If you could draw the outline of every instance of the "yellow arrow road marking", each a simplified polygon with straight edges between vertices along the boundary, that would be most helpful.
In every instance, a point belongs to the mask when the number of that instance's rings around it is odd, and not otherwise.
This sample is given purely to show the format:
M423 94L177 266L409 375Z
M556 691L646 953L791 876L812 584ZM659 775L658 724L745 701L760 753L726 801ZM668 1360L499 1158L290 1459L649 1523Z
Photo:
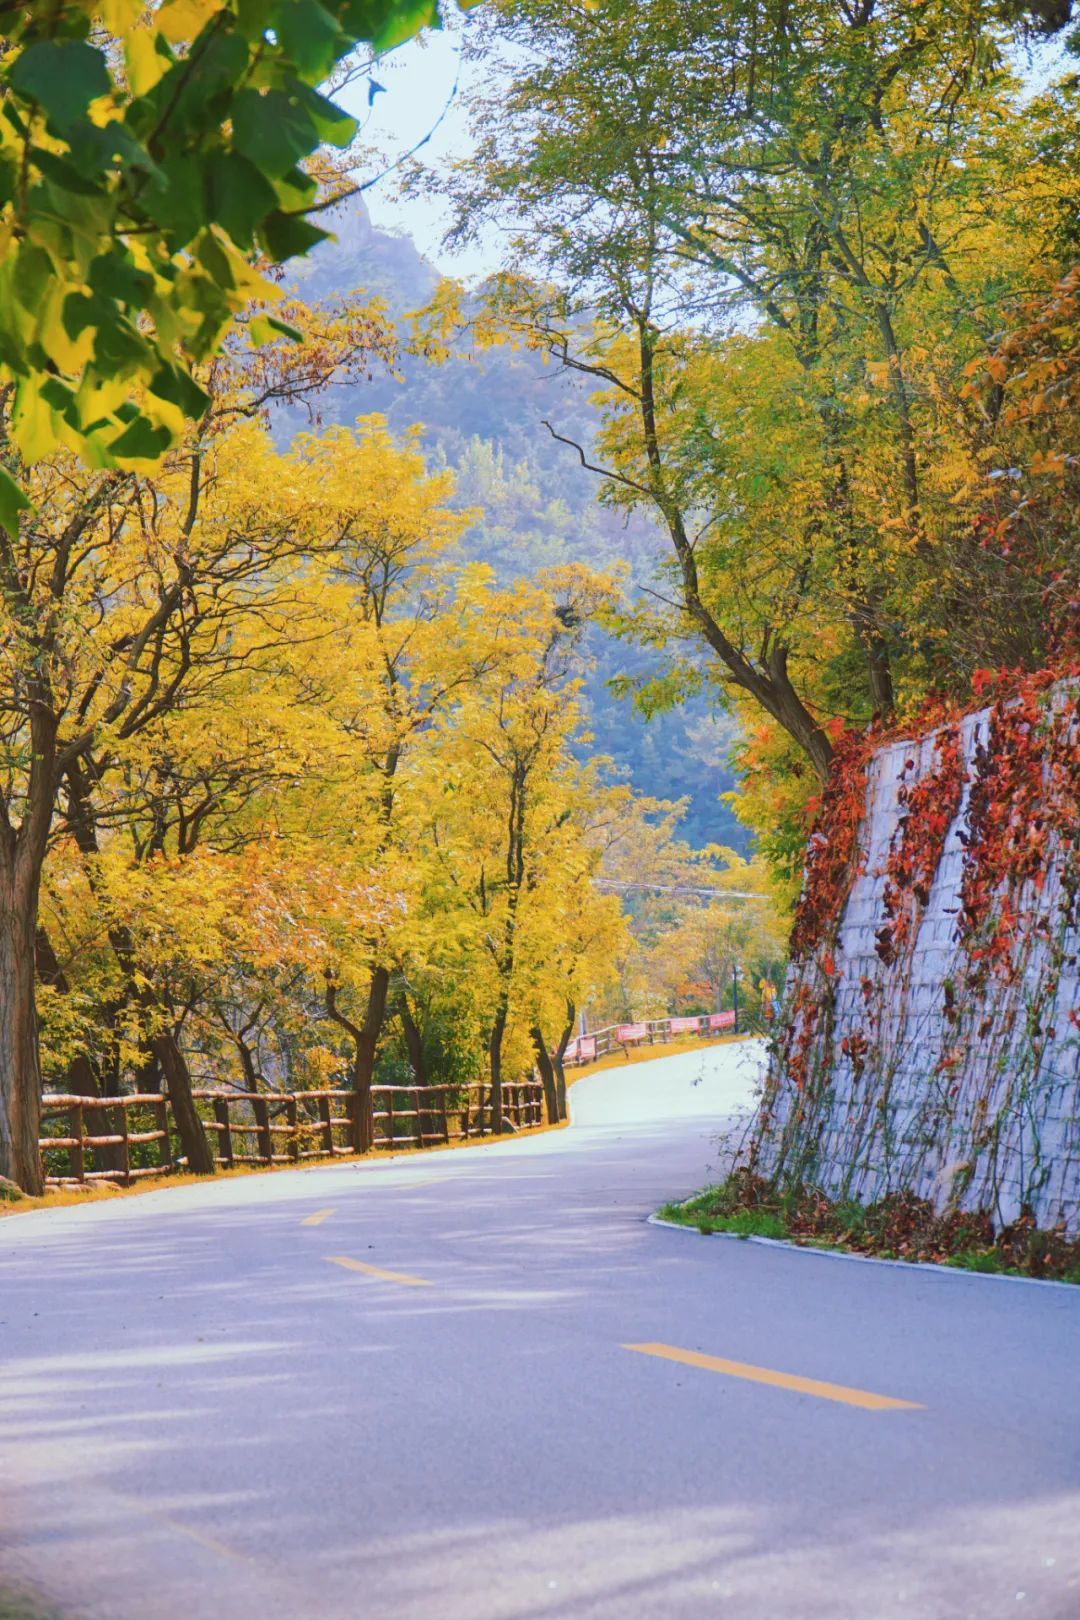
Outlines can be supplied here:
M334 1213L332 1207L315 1212L303 1219L300 1223L303 1227L320 1225Z
M347 1257L337 1256L326 1257L329 1262L349 1270L406 1286L433 1286L428 1280L409 1275L388 1270Z
M887 1410L892 1409L923 1410L922 1404L875 1393L691 1351L660 1343L625 1344L626 1349L731 1376L870 1410Z

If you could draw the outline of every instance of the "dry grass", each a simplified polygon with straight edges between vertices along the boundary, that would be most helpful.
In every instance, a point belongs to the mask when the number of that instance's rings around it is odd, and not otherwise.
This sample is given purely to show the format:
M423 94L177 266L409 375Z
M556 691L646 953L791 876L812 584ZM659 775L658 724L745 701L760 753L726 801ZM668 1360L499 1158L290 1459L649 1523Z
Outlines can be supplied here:
M168 1187L204 1184L208 1178L194 1174L174 1173L155 1178L145 1178L128 1187L109 1182L96 1182L77 1186L48 1189L42 1198L24 1195L15 1202L0 1201L0 1219L34 1210L68 1207L123 1197L128 1197ZM297 1167L295 1165L269 1166L241 1166L229 1170L219 1169L215 1178L225 1179Z

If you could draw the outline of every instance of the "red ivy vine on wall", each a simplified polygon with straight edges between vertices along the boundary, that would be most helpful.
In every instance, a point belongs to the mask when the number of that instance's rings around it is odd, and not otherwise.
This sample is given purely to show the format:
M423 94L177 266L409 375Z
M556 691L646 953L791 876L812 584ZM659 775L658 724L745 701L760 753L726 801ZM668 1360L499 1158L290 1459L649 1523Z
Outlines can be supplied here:
M885 866L884 911L887 920L877 934L876 954L889 967L913 936L918 917L926 906L950 828L960 806L966 776L963 744L959 725L943 726L937 737L935 762L931 769L912 784L902 779L898 797L902 814ZM915 767L913 758L905 761L904 776Z
M977 751L962 839L965 849L957 937L973 967L965 988L972 992L990 967L1004 978L1017 976L1018 895L1026 881L1041 890L1052 850L1066 851L1063 903L1075 905L1080 889L1080 714L1070 669L1028 675L982 672L975 684L977 698L993 693L984 743ZM834 944L860 860L860 828L865 815L869 760L877 748L912 732L898 725L891 733L846 734L838 739L833 769L808 844L805 879L791 938L792 961L802 964L781 1031L778 1074L806 1100L815 1077L828 1080L834 1060L830 1036L837 978ZM919 719L926 733L936 729L935 756L929 771L900 787L901 818L882 874L885 920L877 935L876 952L885 968L892 968L913 944L952 827L959 812L967 779L960 710L940 704L926 707ZM857 1078L871 1067L875 1044L859 1029L839 1043ZM942 986L946 1022L957 1024L956 987L948 979ZM950 1072L964 1057L965 1045L954 1042L938 1064L938 1072ZM877 986L864 976L861 990L868 1010ZM904 775L914 770L914 759L907 760Z
M871 734L844 733L837 741L828 783L823 792L820 808L808 841L803 889L796 909L790 943L793 960L803 960L814 953L832 927L838 925L857 866L859 829L865 810L868 759L875 740Z
M990 711L985 742L977 748L965 830L961 835L965 848L958 935L973 963L986 966L1005 979L1015 976L1014 944L1020 919L1019 890L1029 882L1037 895L1043 888L1051 849L1075 846L1080 826L1080 705L1076 698L1055 700L1047 695L1055 677L1043 672L1004 684L998 677L999 694Z

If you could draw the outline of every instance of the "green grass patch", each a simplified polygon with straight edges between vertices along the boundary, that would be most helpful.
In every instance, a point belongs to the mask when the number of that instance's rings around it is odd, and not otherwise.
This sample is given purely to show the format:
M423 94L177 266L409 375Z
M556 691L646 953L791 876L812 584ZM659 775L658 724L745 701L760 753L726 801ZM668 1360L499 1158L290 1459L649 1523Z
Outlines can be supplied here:
M760 1236L808 1246L889 1259L941 1264L980 1273L1033 1277L1080 1284L1080 1240L1069 1239L1059 1230L1039 1230L1029 1217L996 1229L988 1212L952 1211L937 1213L929 1203L907 1192L894 1193L868 1206L851 1199L831 1199L819 1188L802 1185L776 1186L741 1169L719 1185L705 1189L684 1203L665 1203L659 1212L663 1219L707 1233L726 1233L745 1238Z
M693 1226L703 1233L728 1232L741 1237L759 1236L783 1239L789 1235L785 1223L779 1215L753 1209L737 1209L730 1212L717 1212L709 1206L709 1194L704 1194L687 1205L667 1204L659 1211L663 1218L688 1226Z

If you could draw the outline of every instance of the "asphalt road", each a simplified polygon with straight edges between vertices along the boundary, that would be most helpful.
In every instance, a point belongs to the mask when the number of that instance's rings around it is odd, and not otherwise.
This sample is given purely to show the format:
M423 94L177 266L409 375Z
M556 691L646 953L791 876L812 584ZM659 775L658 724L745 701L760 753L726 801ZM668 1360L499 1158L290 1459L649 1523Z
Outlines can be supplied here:
M1080 1618L1080 1290L851 1262L647 1226L649 1211L709 1179L719 1121L749 1103L753 1049L730 1046L596 1076L573 1088L573 1129L465 1150L234 1180L0 1221L0 1586L35 1598L7 1612L98 1620L847 1620L994 1620L1000 1616Z

